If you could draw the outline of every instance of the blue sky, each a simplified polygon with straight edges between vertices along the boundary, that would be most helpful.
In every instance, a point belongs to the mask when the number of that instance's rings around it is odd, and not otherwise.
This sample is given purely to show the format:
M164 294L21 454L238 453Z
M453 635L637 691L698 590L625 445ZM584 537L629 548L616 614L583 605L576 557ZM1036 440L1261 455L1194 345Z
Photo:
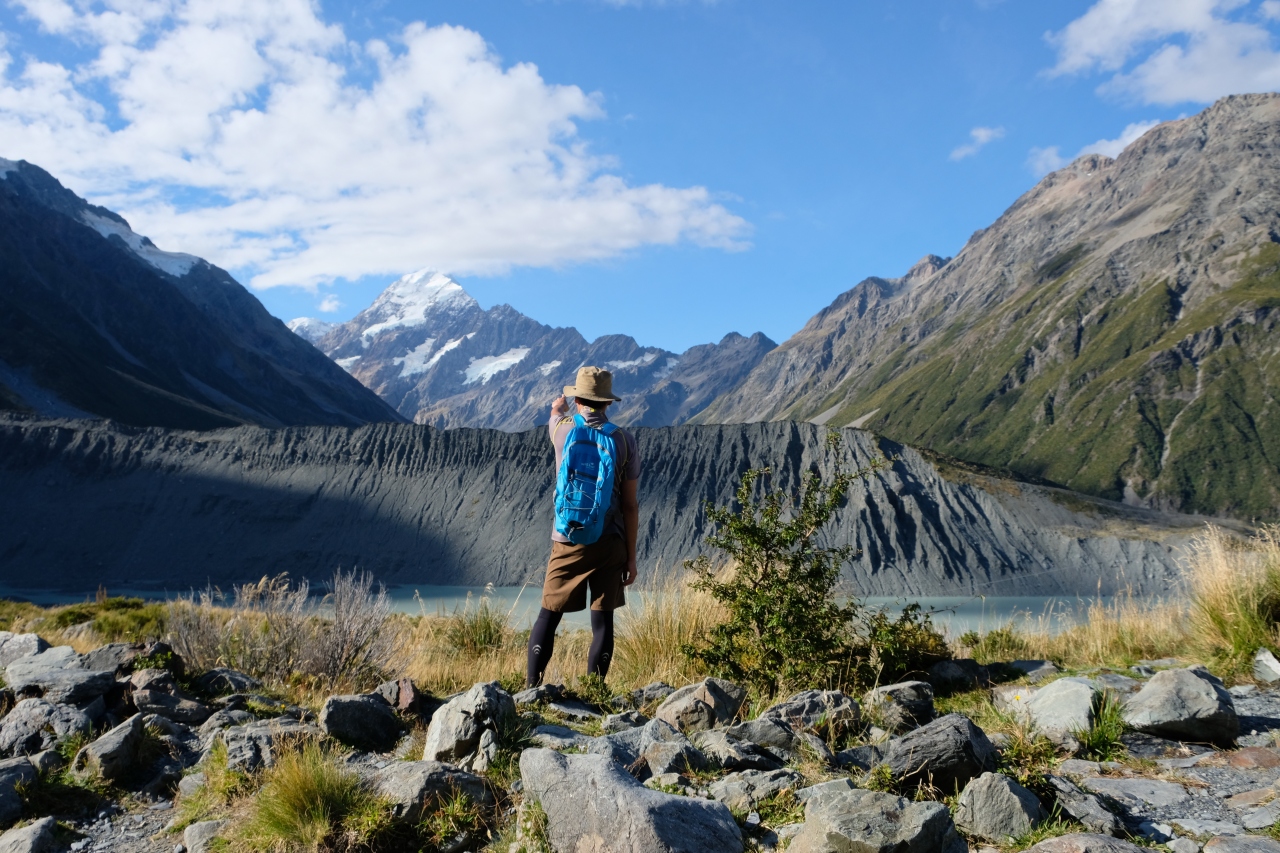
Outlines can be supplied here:
M1191 114L1225 93L1280 89L1276 0L917 0L902 2L601 2L597 0L465 0L427 3L185 0L19 0L0 7L0 156L42 164L80 194L120 211L163 249L197 253L231 270L278 316L348 319L398 275L425 266L451 273L485 306L505 302L547 324L576 326L589 337L620 331L671 350L759 329L781 342L842 291L869 275L898 276L925 253L951 255L1047 172L1087 149L1114 153L1151 123Z

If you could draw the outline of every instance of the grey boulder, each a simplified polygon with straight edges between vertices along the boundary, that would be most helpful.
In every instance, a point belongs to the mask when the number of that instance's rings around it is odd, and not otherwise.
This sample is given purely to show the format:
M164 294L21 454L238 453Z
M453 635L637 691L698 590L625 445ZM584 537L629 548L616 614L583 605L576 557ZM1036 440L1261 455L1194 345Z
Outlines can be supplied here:
M730 682L716 678L707 678L701 682L680 688L665 699L655 713L655 717L686 733L703 731L732 722L746 697L746 690Z
M78 752L72 766L75 771L111 782L123 781L139 770L140 749L144 739L143 714L135 714L124 722L110 730Z
M196 725L204 723L213 714L213 709L195 700L171 693L155 690L135 690L131 697L136 710L143 714L160 716L175 722Z
M18 696L43 698L56 704L80 704L90 702L115 687L114 671L93 671L84 669L81 656L68 646L52 647L15 660L6 667L6 681L9 688Z
M1044 660L1015 660L1003 665L1027 678L1030 682L1035 683L1058 673L1060 669L1050 661Z
M378 695L339 695L329 697L324 703L319 718L319 726L329 736L360 749L377 752L386 752L393 749L403 730L401 722L385 699Z
M601 727L604 732L610 734L621 732L629 729L643 727L650 719L634 709L622 713L606 715L601 722Z
M640 757L644 769L647 773L655 776L670 773L682 773L703 770L708 767L708 760L704 754L688 742L665 742L652 744ZM642 779L642 774L633 774Z
M759 770L775 770L784 766L784 762L780 760L768 750L749 741L741 741L734 738L723 730L696 732L692 739L695 746L714 764L727 771L732 771L752 769Z
M1234 742L1239 733L1239 721L1232 698L1219 680L1200 667L1158 671L1138 692L1127 699L1124 709L1124 720L1129 726L1144 733L1177 740L1214 743L1228 745Z
M110 671L117 673L127 670L142 653L144 648L141 644L127 643L110 643L82 655L82 667L87 670Z
M1025 703L1024 708L1035 728L1055 743L1063 744L1073 739L1075 733L1088 730L1093 726L1095 705L1099 692L1094 682L1084 678L1066 677L1055 681L1039 689Z
M840 691L810 690L796 694L766 710L760 717L780 720L798 731L805 731L821 725L835 725L851 728L856 727L860 721L860 707L857 701Z
M372 788L392 804L393 817L400 822L416 823L429 813L440 801L459 794L465 795L482 808L492 808L493 798L481 777L436 761L394 761L371 775L370 780Z
M0 853L53 853L59 848L54 833L56 826L56 820L50 816L35 821L24 827L9 830L0 836Z
M497 755L499 734L505 728L513 724L516 718L516 708L513 698L496 682L476 684L465 693L453 698L434 713L428 729L422 760L452 763L479 773L485 771Z
M0 720L0 756L31 755L50 749L62 740L75 734L88 734L91 729L91 720L83 712L65 705L56 705L43 699L33 698L19 701L10 712Z
M546 833L552 849L559 851L629 853L742 853L743 843L740 830L728 808L723 803L672 795L647 788L604 755L565 755L546 749L527 749L520 758L520 769L526 800L539 803L547 816Z
M1261 682L1269 684L1280 681L1280 661L1270 649L1260 647L1254 655L1252 671L1254 678Z
M5 667L20 658L37 654L51 648L47 642L34 633L16 634L6 631L0 631L0 667Z
M884 762L888 765L895 778L906 784L929 783L947 794L960 790L972 779L986 772L995 770L996 751L983 731L961 714L949 714L919 728L890 743Z
M796 791L803 783L803 779L797 772L787 769L780 769L768 771L750 770L733 773L712 783L708 788L709 793L718 801L723 803L733 811L748 812L754 810L759 803L786 790Z
M936 802L916 802L884 793L855 789L837 790L812 797L806 802L806 821L787 849L791 853L954 853L966 853L968 845L958 836L946 806Z
M249 772L274 765L280 741L296 741L309 738L318 738L323 735L319 727L286 717L278 717L273 719L262 720L223 729L218 735L226 747L228 767Z
M727 736L740 742L747 742L763 747L781 761L786 762L799 754L805 746L818 750L805 738L797 734L789 724L773 717L762 717L729 727L723 730ZM821 746L819 754L825 759L832 759L825 745L817 737L809 736Z
M908 681L876 688L868 692L864 698L867 713L879 718L885 728L895 731L905 731L929 722L934 718L933 691L931 685L922 681Z
M227 820L213 820L193 823L184 830L183 841L189 853L209 853L213 848L213 843L228 824Z
M929 668L927 679L937 691L947 691L966 690L986 688L990 686L990 673L986 667L971 659L955 659L936 662Z
M1205 853L1280 853L1280 842L1268 838L1256 836L1220 836L1210 839L1204 846Z
M955 818L955 825L967 833L998 844L1023 835L1046 819L1047 815L1039 801L1033 793L1010 778L1001 774L987 772L970 782L961 793Z
M17 786L28 784L36 779L37 774L33 765L26 758L0 762L0 826L6 826L21 817L23 810L23 802L17 791Z
M1047 773L1044 778L1047 785L1052 789L1057 805L1062 812L1078 821L1090 832L1121 838L1125 833L1124 826L1118 817L1110 811L1096 794L1086 792L1065 777Z
M194 685L195 689L206 695L213 696L245 692L260 689L263 684L256 679L236 670L225 668L215 668L205 673L195 680Z

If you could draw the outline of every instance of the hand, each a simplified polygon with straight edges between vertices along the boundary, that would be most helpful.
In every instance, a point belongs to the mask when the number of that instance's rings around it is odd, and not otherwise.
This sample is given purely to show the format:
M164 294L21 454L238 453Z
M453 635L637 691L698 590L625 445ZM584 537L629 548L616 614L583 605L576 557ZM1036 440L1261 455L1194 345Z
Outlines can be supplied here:
M622 585L626 586L630 586L636 581L638 573L637 564L635 559L630 559L627 564L626 575Z
M568 404L565 396L562 394L553 401L551 408L552 415L562 415L566 413L568 409Z

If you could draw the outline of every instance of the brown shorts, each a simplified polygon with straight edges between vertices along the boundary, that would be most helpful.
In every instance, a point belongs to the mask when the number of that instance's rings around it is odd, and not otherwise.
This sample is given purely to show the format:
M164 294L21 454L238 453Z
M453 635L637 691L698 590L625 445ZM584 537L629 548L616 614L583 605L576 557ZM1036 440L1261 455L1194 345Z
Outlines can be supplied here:
M541 607L556 612L574 612L586 609L589 586L592 610L609 611L625 606L624 585L627 563L627 550L625 541L619 536L606 534L598 541L589 545L577 545L553 541L544 584Z

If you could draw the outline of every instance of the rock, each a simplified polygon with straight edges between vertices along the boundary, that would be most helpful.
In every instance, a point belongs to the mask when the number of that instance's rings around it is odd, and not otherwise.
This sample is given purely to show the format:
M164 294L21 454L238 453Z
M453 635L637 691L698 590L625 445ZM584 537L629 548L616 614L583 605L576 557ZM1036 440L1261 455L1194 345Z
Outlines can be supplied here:
M1087 731L1093 726L1095 702L1099 691L1090 679L1070 677L1057 680L1041 688L1027 700L1024 707L1034 727L1055 743L1061 744L1069 739L1074 740L1073 733Z
M1034 683L1061 672L1059 668L1050 661L1042 660L1017 660L1003 664Z
M927 679L937 691L958 691L987 688L991 683L989 669L972 659L955 659L936 662L929 668Z
M695 733L692 739L695 746L714 764L728 771L749 770L775 770L783 767L785 763L764 748L750 742L736 740L723 731L714 730Z
M65 766L66 761L62 755L55 750L50 749L29 756L29 761L39 774L44 775L54 772Z
M1193 840L1185 838L1177 838L1167 843L1166 846L1172 853L1199 853L1201 846Z
M1065 777L1046 773L1044 778L1047 786L1052 789L1057 805L1062 812L1077 820L1090 832L1116 837L1123 837L1125 833L1123 825L1119 818L1108 809L1098 796L1084 791Z
M633 710L621 713L608 715L602 720L601 727L605 733L615 733L642 726L649 722L649 718L637 711Z
M466 769L479 772L486 770L497 753L497 733L505 727L512 725L517 717L514 699L496 682L476 684L465 693L452 699L434 713L426 737L423 760L454 763Z
M493 808L494 799L481 777L436 761L394 761L375 772L370 778L371 787L392 803L395 821L415 823L428 814L440 800L461 793L466 795L476 804L485 809Z
M208 853L213 849L212 843L229 822L225 820L212 820L191 824L184 830L183 841L189 853Z
M53 817L46 817L37 820L26 826L9 830L0 836L0 853L53 853L60 848L54 834L57 823Z
M73 761L73 769L78 772L92 775L110 782L123 781L138 771L139 751L144 738L143 714L136 714L80 750Z
M327 735L357 748L375 752L387 752L393 749L403 730L403 725L385 699L378 695L340 695L330 697L324 702L319 719L319 725Z
M1155 674L1156 670L1149 666L1139 664L1137 665L1130 666L1130 671L1134 672L1135 674L1144 678L1148 678Z
M668 794L644 787L614 762L600 755L566 755L543 749L528 749L521 754L520 767L526 800L539 803L547 816L546 833L552 849L625 853L742 853L742 835L728 808L722 803Z
M317 727L285 716L271 719L255 721L244 725L235 726L222 730L219 736L226 746L228 767L249 772L275 765L277 740L295 740L321 737L324 733Z
M1255 654L1253 660L1253 675L1256 680L1269 684L1280 681L1280 662L1269 648L1259 648Z
M1280 752L1272 748L1258 747L1246 747L1228 754L1228 761L1229 765L1238 769L1271 769L1280 768Z
M593 719L599 719L603 716L599 711L584 702L574 699L564 699L549 702L546 708L572 720L583 721Z
M765 748L782 762L788 761L798 753L806 742L786 723L777 718L769 717L762 717L729 727L724 730L725 734L736 741L751 743Z
M840 691L809 690L794 695L768 708L761 716L781 720L797 731L811 730L821 724L833 724L849 728L855 728L860 723L860 708L858 702Z
M31 655L36 655L50 648L47 642L34 633L16 634L6 631L0 631L0 667L7 667L16 660Z
M844 750L836 754L835 759L836 765L842 768L855 768L862 771L868 771L874 766L882 762L886 751L882 745L874 744L869 744Z
M0 763L0 826L6 826L21 817L23 810L23 802L17 791L17 786L32 783L36 778L36 771L33 765L25 759Z
M567 694L563 686L559 684L541 684L514 694L513 698L518 708L536 704L545 704L566 698Z
M828 796L841 791L852 790L856 787L851 779L847 777L841 777L836 779L795 790L797 800L804 802L819 796Z
M989 841L1002 843L1025 834L1047 818L1047 814L1034 794L1008 777L997 773L988 772L969 782L961 793L955 818L956 826L970 835L975 835Z
M813 797L806 803L806 823L788 847L789 853L829 853L834 850L862 853L965 853L967 846L959 837L946 807L938 802L914 802L885 793L854 789L834 792Z
M216 668L207 672L194 681L195 689L208 696L214 696L258 690L262 688L262 683L258 680L236 670L225 668Z
M555 725L542 725L535 728L531 734L532 740L541 747L555 749L585 748L593 739L567 727ZM626 764L633 763L629 760Z
M173 721L197 725L205 722L213 714L213 709L197 701L169 693L153 690L135 690L130 698L139 713L163 717Z
M730 682L716 678L708 678L699 683L680 688L667 697L655 712L655 719L661 719L683 732L690 733L708 730L716 726L728 724L732 722L746 696L744 689Z
M1144 848L1122 840L1102 835L1081 833L1072 833L1043 841L1029 848L1027 853L1144 853Z
M1256 836L1223 836L1213 838L1205 844L1203 849L1208 853L1280 853L1280 842L1268 838Z
M759 803L787 789L796 790L803 782L803 777L794 771L787 769L768 771L750 770L734 773L712 783L708 788L709 793L718 801L724 803L730 810L744 812L754 810Z
M444 703L418 688L411 679L405 677L396 680L385 682L377 687L374 692L384 698L391 707L399 713L429 718Z
M1228 692L1232 695L1233 699L1250 696L1258 692L1258 685L1248 684L1238 684L1228 688Z
M88 734L92 728L90 719L82 711L63 705L56 705L43 699L24 699L0 720L0 756L21 755L32 755L52 748L60 741L75 734Z
M999 710L1023 720L1029 720L1029 714L1026 708L1027 704L1035 694L1038 688L1025 685L1001 685L992 689L991 696L993 705Z
M674 688L664 682L655 682L631 692L631 701L639 707L654 702L659 702L665 699L675 692Z
M1190 835L1199 836L1230 835L1241 835L1245 833L1243 827L1237 824L1226 821L1195 819L1188 818L1186 819L1173 819L1171 822L1174 827Z
M699 771L707 768L708 761L705 755L688 742L663 742L650 745L640 756L640 760L650 775L658 775L675 772L680 773Z
M204 736L228 727L244 725L255 721L256 717L250 712L239 709L222 709L212 714L199 728L199 733Z
M1130 726L1144 733L1177 739L1226 745L1233 743L1239 732L1239 722L1231 696L1217 679L1202 668L1164 670L1155 674L1140 691L1127 699L1124 708L1124 720Z
M1140 688L1141 684L1138 680L1122 675L1114 673L1100 673L1092 678L1102 688L1111 690L1117 693L1127 693L1132 692Z
M178 785L178 792L180 797L191 797L196 795L205 786L207 779L206 775L202 772L196 772L182 778Z
M39 653L22 657L10 663L6 669L6 681L9 688L18 696L43 698L55 704L80 704L89 702L105 694L115 686L114 671L91 671L82 668L80 656L69 647L53 647Z
M985 772L995 770L996 752L984 732L963 715L949 714L915 730L890 743L884 762L888 765L895 778L905 784L929 782L945 793L957 792L972 779Z
M134 660L142 654L143 648L142 644L126 643L111 643L82 655L82 667L87 670L108 671L118 674L125 672L132 666Z
M932 721L934 716L933 695L932 687L924 681L908 681L875 688L866 694L864 701L869 713L877 714L886 728L896 731L906 731Z
M1167 807L1179 804L1187 800L1189 795L1183 786L1162 780L1140 778L1096 777L1082 780L1083 784L1092 791L1103 794L1135 810L1141 810L1144 806Z
M177 695L179 691L177 683L172 674L167 670L155 668L146 668L133 672L129 677L128 682L134 690L138 690L162 692Z

